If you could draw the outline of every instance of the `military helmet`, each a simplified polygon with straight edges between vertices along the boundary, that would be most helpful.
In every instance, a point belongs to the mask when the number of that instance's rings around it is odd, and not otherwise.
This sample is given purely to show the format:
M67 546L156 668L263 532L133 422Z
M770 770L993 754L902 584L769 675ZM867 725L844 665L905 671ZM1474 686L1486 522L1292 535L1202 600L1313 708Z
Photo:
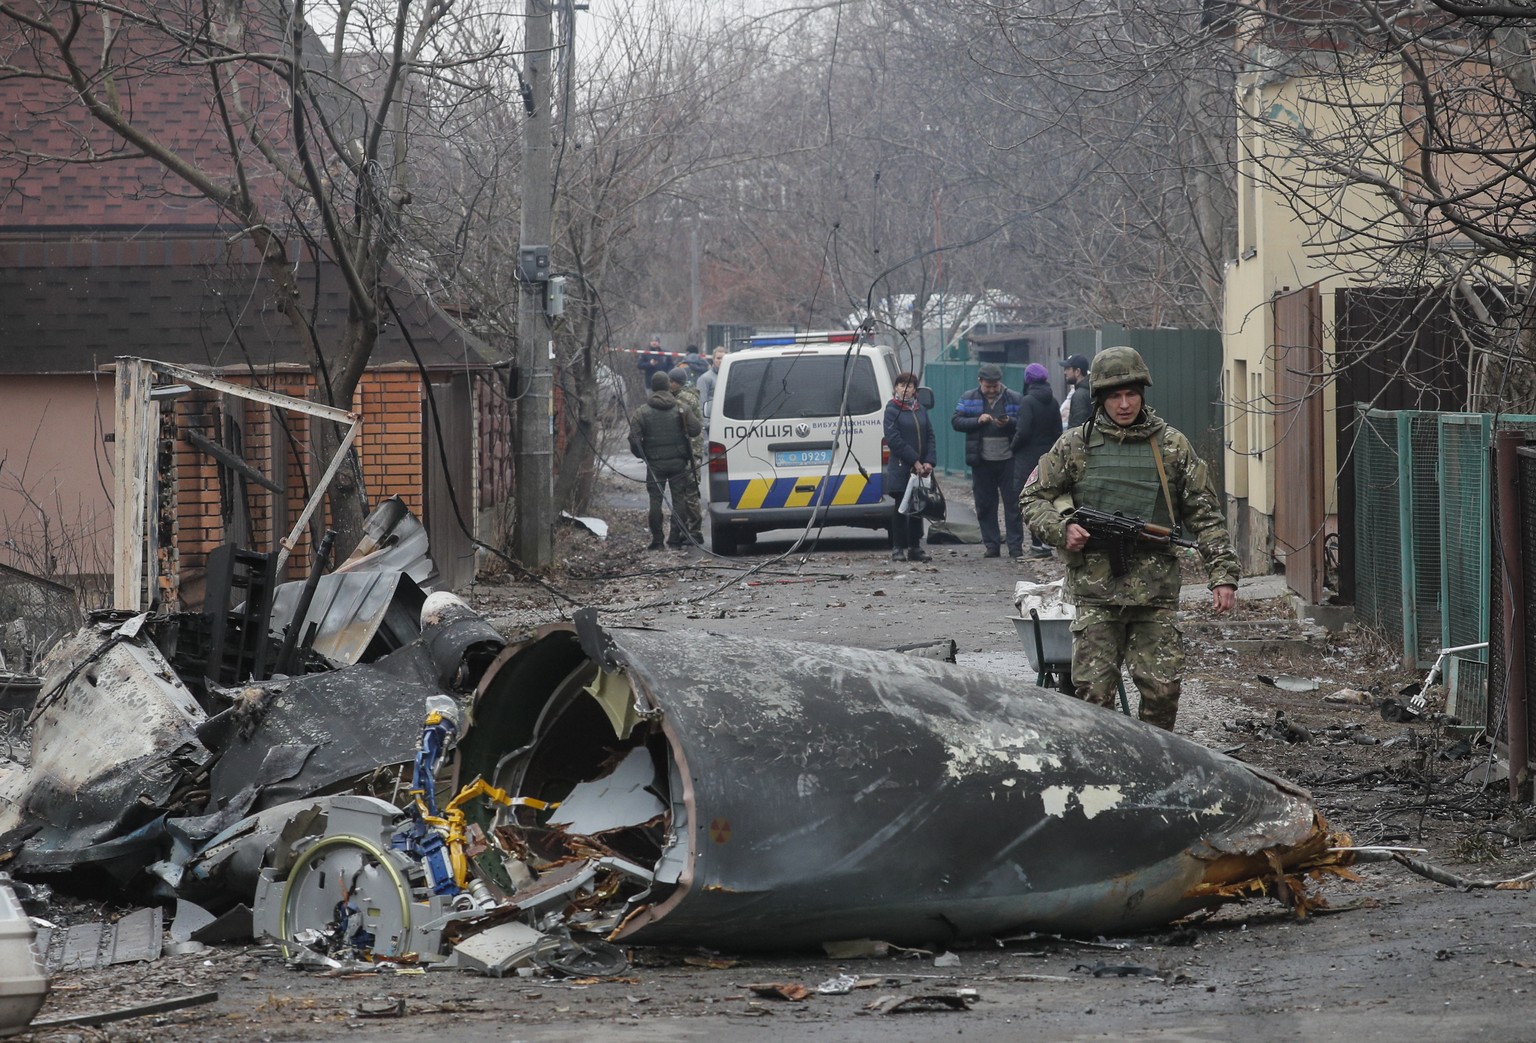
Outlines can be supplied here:
M1093 357L1089 374L1092 391L1096 395L1121 387L1136 385L1146 387L1152 384L1150 372L1142 358L1136 350L1127 346L1117 346L1105 349Z

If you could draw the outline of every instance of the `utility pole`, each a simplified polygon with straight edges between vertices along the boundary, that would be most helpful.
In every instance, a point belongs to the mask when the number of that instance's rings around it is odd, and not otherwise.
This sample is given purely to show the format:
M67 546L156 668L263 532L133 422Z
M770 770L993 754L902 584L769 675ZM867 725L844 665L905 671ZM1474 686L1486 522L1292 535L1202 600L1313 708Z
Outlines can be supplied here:
M701 293L699 266L700 262L699 251L699 217L696 215L690 225L690 282L691 304L688 343L702 345L700 339L700 315Z
M550 242L552 230L552 87L551 78L552 8L549 0L525 0L527 61L523 88L526 119L524 132L518 292L515 475L516 516L515 557L527 568L543 568L551 563L553 518L553 438L551 329L544 305L550 272Z

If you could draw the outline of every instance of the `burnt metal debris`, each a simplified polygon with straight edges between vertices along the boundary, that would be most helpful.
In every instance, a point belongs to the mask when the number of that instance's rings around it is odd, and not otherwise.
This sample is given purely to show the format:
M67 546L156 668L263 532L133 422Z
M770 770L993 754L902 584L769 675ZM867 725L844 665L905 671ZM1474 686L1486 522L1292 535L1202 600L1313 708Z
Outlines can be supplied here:
M1341 864L1340 845L1303 790L1189 741L1031 686L1009 692L992 675L891 653L703 633L608 629L583 609L574 624L505 650L481 683L470 728L460 743L461 775L483 775L504 792L560 805L546 812L522 805L500 813L496 833L536 871L616 858L623 867L604 873L612 898L582 915L614 940L770 949L870 936L911 945L1031 928L1081 934L1116 933L1160 925L1228 898L1284 892L1303 910L1302 875Z
M337 634L361 626L374 636L361 646L369 661L339 663L305 646L302 675L251 677L239 686L224 687L210 679L209 663L230 661L222 648L209 648L210 617L225 612L222 604L203 613L98 613L76 634L55 646L41 665L42 685L31 715L28 755L0 760L0 847L12 852L11 866L20 873L45 874L91 870L130 890L162 880L161 894L179 886L180 867L201 845L243 817L287 801L351 788L381 769L413 759L425 700L445 695L467 700L475 679L505 643L495 630L450 594L425 595L405 571L348 573L352 577L385 576L397 600L408 604L413 636L404 632L399 607L380 613L368 602L343 601L323 622ZM300 624L269 606L235 611L241 622L225 628L226 642L257 648L243 626L251 619L271 619L274 628ZM380 641L377 619L396 618L389 641ZM248 664L271 660L257 651L235 658Z
M614 943L686 943L738 949L793 949L857 939L921 946L1030 929L1093 936L1157 926L1220 902L1268 893L1307 911L1306 875L1341 869L1349 856L1302 790L1197 744L1031 685L1013 686L934 657L704 633L605 628L590 609L510 643L459 599L422 590L432 571L412 519L395 504L364 552L319 582L275 588L266 562L233 554L227 594L197 614L100 613L47 657L25 754L0 761L0 842L17 873L58 883L109 881L130 897L200 906L197 929L274 938L301 967L391 960L509 975L531 968L597 977L622 972L626 956Z

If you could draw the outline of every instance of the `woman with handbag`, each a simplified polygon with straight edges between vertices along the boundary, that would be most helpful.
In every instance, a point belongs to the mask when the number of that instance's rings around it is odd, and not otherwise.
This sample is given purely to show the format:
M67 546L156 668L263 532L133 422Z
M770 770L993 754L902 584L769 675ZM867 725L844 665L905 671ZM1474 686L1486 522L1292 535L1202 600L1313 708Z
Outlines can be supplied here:
M901 372L895 379L892 399L887 404L884 415L884 436L890 454L882 476L884 492L893 499L891 526L891 560L924 562L932 559L923 547L923 513L903 514L900 510L909 482L920 477L931 480L936 460L936 450L931 423L926 410L917 402L918 377L913 372Z

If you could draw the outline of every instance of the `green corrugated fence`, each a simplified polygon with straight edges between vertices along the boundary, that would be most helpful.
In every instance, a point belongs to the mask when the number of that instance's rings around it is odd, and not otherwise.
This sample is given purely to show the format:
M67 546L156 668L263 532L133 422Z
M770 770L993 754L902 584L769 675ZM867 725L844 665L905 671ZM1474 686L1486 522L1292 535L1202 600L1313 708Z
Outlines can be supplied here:
M1375 410L1359 407L1356 441L1343 449L1354 455L1357 520L1351 543L1355 557L1357 618L1398 648L1405 665L1424 670L1434 664L1440 649L1485 642L1489 634L1490 525L1489 494L1491 480L1489 448L1498 429L1512 428L1536 433L1536 416L1499 416L1483 414ZM1455 712L1465 720L1481 721L1486 700L1486 652L1457 653L1451 679Z
M1209 330L1126 330L1110 326L1102 330L1065 330L1066 353L1096 354L1096 348L1127 344L1140 352L1151 370L1154 383L1146 395L1149 403L1162 418L1189 437L1210 469L1215 488L1223 489L1224 414L1220 400L1222 353L1219 333ZM947 472L965 474L964 436L950 428L949 422L961 394L977 385L977 361L932 361L924 368L923 381L935 392L934 423L937 433L939 467ZM1004 383L1019 391L1024 387L1024 365L1003 365ZM1059 395L1062 384L1058 358L1045 363L1052 372L1052 383Z

